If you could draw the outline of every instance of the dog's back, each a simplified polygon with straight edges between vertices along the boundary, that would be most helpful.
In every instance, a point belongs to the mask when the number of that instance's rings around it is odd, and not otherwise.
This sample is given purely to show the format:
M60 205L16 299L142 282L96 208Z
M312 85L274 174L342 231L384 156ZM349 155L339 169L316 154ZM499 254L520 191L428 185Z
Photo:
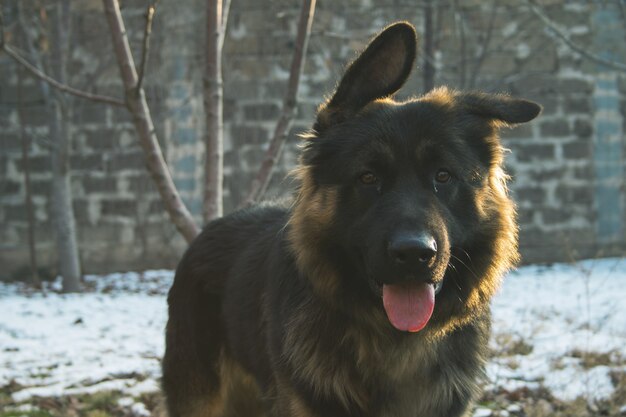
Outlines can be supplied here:
M237 333L241 337L257 338L259 331L251 327L256 320L242 321L239 317L257 314L264 283L262 270L273 242L285 225L287 210L280 206L265 205L240 211L210 223L192 244L179 264L173 285L168 296L169 316L166 333L166 350L163 362L163 387L166 394L170 417L223 415L229 409L233 415L257 415L259 402L256 384L231 357L232 353L227 346L228 331ZM250 275L231 272L241 267L257 269L253 272L258 279L242 286L237 282L228 282L228 277L241 277ZM225 305L223 294L225 287L239 286L234 292L238 295L231 305ZM251 352L238 352L244 356L256 355L259 360L254 363L261 367L260 353L254 344L238 343L238 350L243 346L250 346ZM233 389L242 395L236 401L228 400ZM237 310L238 314L224 321L227 311ZM250 401L245 400L247 391Z

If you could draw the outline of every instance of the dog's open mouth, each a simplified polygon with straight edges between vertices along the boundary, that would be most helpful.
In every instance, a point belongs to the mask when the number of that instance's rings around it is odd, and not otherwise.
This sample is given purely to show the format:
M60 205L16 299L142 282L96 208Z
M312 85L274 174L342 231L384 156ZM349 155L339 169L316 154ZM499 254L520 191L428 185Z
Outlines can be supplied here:
M435 284L429 283L414 283L384 284L382 288L383 300L384 309L391 324L400 331L417 332L423 329L427 324L433 312L435 303L435 296L440 290L442 286L441 281Z

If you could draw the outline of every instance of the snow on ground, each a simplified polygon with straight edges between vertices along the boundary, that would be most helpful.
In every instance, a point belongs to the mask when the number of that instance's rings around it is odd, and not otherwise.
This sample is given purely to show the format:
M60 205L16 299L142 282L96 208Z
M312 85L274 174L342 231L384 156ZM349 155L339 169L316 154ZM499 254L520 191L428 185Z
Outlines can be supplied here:
M151 271L144 274L113 274L99 280L95 277L87 277L88 282L94 285L94 292L75 295L66 295L50 292L46 294L21 294L15 285L0 285L0 387L12 380L27 388L13 394L15 401L25 400L32 396L48 396L116 389L134 394L156 390L164 344L163 330L167 315L165 294L174 274L169 271Z
M497 351L497 340L502 340L502 335L508 335L532 345L532 352L512 358L495 357L488 366L488 374L493 385L514 389L517 385L535 387L541 383L550 389L556 397L566 400L574 399L581 395L590 400L608 398L613 390L609 375L610 368L606 366L595 366L585 369L581 364L581 353L608 353L616 360L626 357L626 259L606 259L585 261L570 265L560 264L550 268L535 266L522 268L507 277L501 291L493 302L494 330L493 347Z
M77 295L64 295L53 291L32 294L15 284L0 284L0 386L15 382L24 387L13 394L14 401L27 401L34 396L50 396L118 389L132 397L157 389L164 343L163 331L167 313L165 295L173 277L172 271L149 271L141 274L131 273L86 278L92 291ZM558 398L566 400L582 396L590 400L609 397L613 389L609 376L610 366L604 363L595 366L582 366L586 352L605 353L625 370L617 359L626 357L626 259L587 260L573 265L560 264L550 267L532 266L524 267L506 277L503 287L493 302L494 319L493 358L488 366L489 388L512 390L522 387L547 387Z

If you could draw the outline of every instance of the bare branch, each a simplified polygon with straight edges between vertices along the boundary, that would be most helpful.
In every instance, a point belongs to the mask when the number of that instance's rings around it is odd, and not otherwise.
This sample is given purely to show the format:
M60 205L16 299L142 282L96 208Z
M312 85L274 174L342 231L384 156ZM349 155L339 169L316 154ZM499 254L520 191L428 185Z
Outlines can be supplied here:
M252 183L251 190L243 204L249 204L261 198L265 192L271 179L273 167L279 158L287 138L288 131L292 123L297 101L297 95L300 79L302 73L316 4L316 0L303 0L299 21L297 37L292 61L291 65L287 91L284 100L282 112L275 128L273 137L266 153L265 158L257 175Z
M125 106L124 101L112 97L99 95L75 89L74 88L59 82L47 75L31 64L16 51L8 45L4 44L1 50L3 51L28 71L32 75L44 81L56 89L75 96L97 102L118 106Z
M573 42L565 32L561 30L555 22L551 20L543 10L531 0L521 0L527 5L534 15L540 19L548 29L551 32L571 49L583 57L593 62L622 72L626 72L626 65L603 58L587 50Z
M222 8L221 27L219 38L219 44L220 52L223 48L224 42L226 35L226 31L228 22L231 0L223 0Z
M156 6L159 0L155 0L147 7L146 14L146 21L144 29L144 34L142 52L141 60L139 69L138 78L136 89L137 96L142 86L149 53L150 39L152 31L152 27L154 15L156 11Z
M498 6L497 4L497 0L494 0L491 10L488 26L483 43L482 42L480 53L478 57L475 61L475 64L472 72L470 76L469 84L469 88L473 88L475 87L478 74L484 62L488 52L489 46L491 42L492 38L495 20Z
M205 0L206 8L205 70L203 80L203 99L205 118L205 133L204 137L205 149L205 167L203 205L203 216L205 223L221 216L223 211L223 94L221 38L223 13L222 12L222 0Z
M119 6L118 0L103 0L104 9L112 38L114 52L120 69L120 73L126 92L127 107L133 116L133 120L140 144L143 149L146 159L146 166L155 184L171 220L183 237L190 243L199 233L199 229L181 198L174 184L160 148L155 131L151 115L143 89L139 89L135 95L138 78L134 61L130 48Z

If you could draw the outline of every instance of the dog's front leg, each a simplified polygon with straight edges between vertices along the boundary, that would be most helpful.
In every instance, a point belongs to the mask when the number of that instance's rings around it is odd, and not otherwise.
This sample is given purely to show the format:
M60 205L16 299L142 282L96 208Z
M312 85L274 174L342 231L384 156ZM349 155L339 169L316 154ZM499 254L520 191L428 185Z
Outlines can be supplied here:
M297 393L291 385L283 381L283 383L277 384L276 395L273 408L272 407L271 417L351 417L352 415L339 406L333 407L328 403L329 410L319 411L321 410L313 410L307 401L303 398L301 394ZM322 404L315 403L318 407Z

